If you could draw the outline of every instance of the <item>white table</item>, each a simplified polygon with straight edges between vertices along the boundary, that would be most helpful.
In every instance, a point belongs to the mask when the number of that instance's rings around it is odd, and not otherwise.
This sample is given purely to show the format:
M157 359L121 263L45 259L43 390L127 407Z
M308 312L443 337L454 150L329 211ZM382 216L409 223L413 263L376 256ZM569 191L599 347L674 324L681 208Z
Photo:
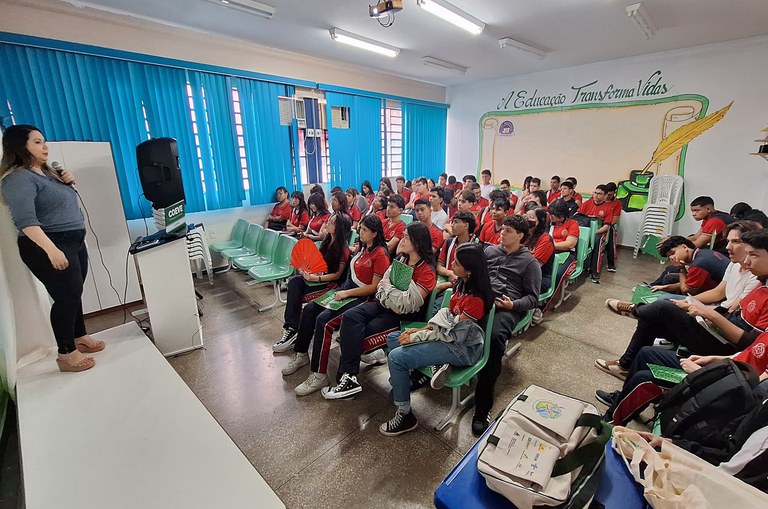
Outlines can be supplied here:
M56 367L54 350L46 358L19 369L17 390L20 443L26 504L27 509L109 509L284 508L283 504L243 454L134 322L93 335L107 342L107 349L95 355L98 365L83 373L60 373Z

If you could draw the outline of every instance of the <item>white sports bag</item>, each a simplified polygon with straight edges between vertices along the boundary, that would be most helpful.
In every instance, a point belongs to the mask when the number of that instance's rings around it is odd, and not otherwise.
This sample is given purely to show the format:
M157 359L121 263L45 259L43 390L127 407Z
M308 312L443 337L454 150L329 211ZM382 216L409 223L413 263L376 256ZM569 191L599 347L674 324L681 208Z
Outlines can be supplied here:
M589 505L596 491L604 462L605 446L611 435L611 426L603 422L594 405L531 385L511 403L491 426L491 430L479 445L478 468L489 488L505 496L519 509L530 509L536 506L556 506L566 508L581 508Z

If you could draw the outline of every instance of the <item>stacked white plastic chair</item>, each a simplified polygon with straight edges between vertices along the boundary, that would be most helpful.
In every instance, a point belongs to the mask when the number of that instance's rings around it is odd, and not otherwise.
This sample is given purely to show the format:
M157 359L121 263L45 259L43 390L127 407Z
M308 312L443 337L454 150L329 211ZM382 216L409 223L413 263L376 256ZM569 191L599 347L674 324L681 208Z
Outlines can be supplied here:
M663 175L653 177L650 182L648 200L642 211L642 218L634 246L634 257L637 257L638 253L646 238L650 235L663 237L671 235L674 222L678 212L684 181L682 177L675 175Z
M187 232L186 239L187 249L191 267L198 279L203 279L202 270L206 271L210 284L213 285L213 268L209 249L203 225L199 223Z

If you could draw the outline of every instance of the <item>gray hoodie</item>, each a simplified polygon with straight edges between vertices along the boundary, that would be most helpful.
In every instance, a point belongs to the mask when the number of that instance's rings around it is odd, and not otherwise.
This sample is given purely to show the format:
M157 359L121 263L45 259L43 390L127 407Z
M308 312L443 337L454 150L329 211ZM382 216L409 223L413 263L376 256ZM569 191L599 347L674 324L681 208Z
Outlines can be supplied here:
M513 311L524 312L534 308L538 305L538 300L541 283L541 269L538 262L526 247L521 247L518 251L507 254L500 245L492 245L485 248L485 254L488 265L489 275L494 297L500 297L506 294L513 302Z

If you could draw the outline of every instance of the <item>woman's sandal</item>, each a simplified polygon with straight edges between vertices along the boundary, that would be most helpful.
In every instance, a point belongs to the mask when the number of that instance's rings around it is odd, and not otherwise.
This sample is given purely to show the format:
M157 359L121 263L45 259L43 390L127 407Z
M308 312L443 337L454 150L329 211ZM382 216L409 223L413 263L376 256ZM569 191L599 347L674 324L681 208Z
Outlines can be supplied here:
M61 372L78 372L87 370L95 366L95 359L92 357L81 357L78 361L74 362L74 357L72 353L62 356L60 355L56 360L58 367Z
M95 353L104 350L106 345L104 341L96 340L90 338L87 340L83 339L75 341L75 345L78 351L82 353Z

